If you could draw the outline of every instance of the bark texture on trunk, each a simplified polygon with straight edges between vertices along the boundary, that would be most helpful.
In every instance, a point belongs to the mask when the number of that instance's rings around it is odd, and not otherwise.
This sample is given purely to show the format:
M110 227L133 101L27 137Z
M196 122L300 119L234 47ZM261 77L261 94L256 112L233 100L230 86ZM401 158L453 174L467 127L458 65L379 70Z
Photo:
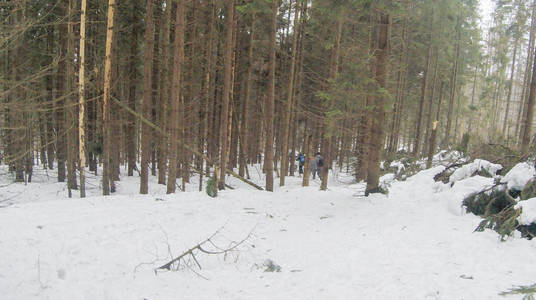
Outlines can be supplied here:
M527 153L529 149L531 136L532 126L531 126L533 118L534 112L534 106L536 94L536 64L534 62L532 72L532 77L527 104L527 109L526 118L524 121L524 129L521 141L521 153L523 154ZM536 63L536 49L534 52L534 60Z
M87 4L86 0L81 0L80 32L79 61L80 59L79 72L79 165L80 187L80 197L85 198L85 171L86 159L85 148L86 144L85 129L85 45L86 23L86 10Z
M428 90L429 80L429 73L431 65L432 56L433 48L433 36L432 32L433 16L433 10L430 19L430 24L429 41L428 50L426 58L426 62L421 89L421 95L418 113L416 120L416 127L414 144L413 149L413 156L416 157L419 155L420 146L422 130L423 118L424 111L426 103L426 94Z
M182 86L182 66L184 62L184 37L185 15L185 7L184 0L180 0L177 4L174 39L173 84L172 82L171 105L171 113L169 121L170 138L169 161L169 165L167 187L167 194L176 192L176 181L178 161L179 147L178 143L180 135L179 121L179 111L182 94L181 90Z
M144 72L144 86L142 107L143 115L146 119L151 120L152 94L152 73L153 61L154 39L154 27L153 20L154 0L147 0L146 5L146 24L145 35ZM141 163L140 186L140 194L148 194L148 174L149 162L152 150L151 145L152 140L151 133L151 128L146 124L142 124L141 149Z
M281 162L280 186L284 186L288 170L289 157L288 152L290 123L291 115L291 110L294 93L294 80L295 74L298 39L298 26L300 15L299 1L296 1L295 5L293 26L294 30L292 40L292 47L289 78L288 82L287 97L285 105L285 110L283 111L282 128Z
M269 56L269 70L268 97L266 98L265 113L265 130L266 134L265 139L265 152L264 167L266 174L266 190L268 191L273 192L273 172L274 168L273 164L274 154L273 144L274 134L274 113L275 91L275 67L276 59L275 55L277 24L277 20L278 0L272 0L272 9L270 33Z
M111 181L110 166L111 145L110 130L111 125L110 122L110 95L111 87L112 59L112 51L114 27L115 0L109 0L108 5L107 28L105 58L104 81L104 86L102 116L103 144L103 175L102 179L103 187L103 195L110 195L110 179Z
M452 126L453 115L454 107L454 101L456 97L457 78L458 70L458 66L460 54L460 15L457 18L457 23L456 27L457 35L456 51L455 60L453 65L452 74L450 85L451 88L450 93L450 98L448 107L447 118L447 122L446 126L444 139L442 143L442 148L447 148L450 144L450 133Z
M371 193L379 191L379 177L381 153L383 149L383 124L385 117L385 111L384 109L386 98L383 94L375 97L375 101L372 114L373 118L371 130L371 144L369 158L367 177L367 185L365 193L367 195ZM378 42L376 62L376 73L375 78L380 88L386 88L388 73L388 68L390 48L390 40L391 18L386 12L380 12L378 28L379 32L378 37Z
M226 38L224 58L224 83L222 99L222 105L220 135L220 174L218 184L218 189L222 190L225 189L226 170L228 158L228 143L229 127L230 123L229 119L230 113L230 102L232 86L233 53L234 13L234 0L230 0L227 4L226 25Z

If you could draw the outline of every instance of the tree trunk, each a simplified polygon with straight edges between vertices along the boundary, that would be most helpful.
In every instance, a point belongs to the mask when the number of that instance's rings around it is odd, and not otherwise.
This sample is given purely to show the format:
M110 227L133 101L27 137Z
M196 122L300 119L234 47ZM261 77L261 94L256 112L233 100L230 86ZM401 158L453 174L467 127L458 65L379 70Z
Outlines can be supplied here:
M67 31L68 23L59 23L59 43L58 52L59 59L57 68L56 83L56 98L58 99L56 102L56 151L58 170L58 182L65 182L66 176L66 155L67 149L65 127L65 113L64 109L65 105L65 95L67 94L65 90L66 74L65 75L66 69ZM59 11L59 15L63 17L67 14L66 3L59 3L57 7Z
M185 0L180 0L177 4L174 39L174 50L173 73L171 100L171 115L169 120L170 128L170 140L169 161L169 165L167 187L167 194L175 193L176 189L176 182L178 159L178 142L180 135L180 126L179 114L180 100L182 96L181 88L183 84L182 79L182 73L184 61L184 43L185 21Z
M266 174L266 190L272 192L273 192L273 167L274 151L273 147L274 131L274 114L275 92L275 65L276 61L275 53L276 41L278 1L276 0L272 0L272 10L271 19L269 53L269 72L268 95L265 107L265 130L266 134L265 139L265 151L264 167Z
M313 160L313 153L311 144L313 136L311 132L308 132L308 129L306 124L305 133L304 147L303 151L305 152L305 162L303 168L303 177L302 186L307 187L305 186L309 186L310 176L311 173L310 168L311 161Z
M293 114L293 127L291 131L292 139L292 146L291 144L292 153L291 157L292 157L290 168L290 176L294 176L296 166L294 158L296 157L296 148L298 143L299 123L300 116L301 112L302 97L303 93L302 87L303 77L303 64L304 60L303 49L304 32L305 22L306 18L302 18L307 14L307 6L304 1L300 0L301 2L301 21L299 25L298 32L298 43L297 64L297 68L295 72L296 75L294 87L295 93L293 104L294 113ZM307 150L302 149L303 153ZM305 133L305 127L304 129L304 135Z
M164 22L164 30L162 36L163 60L161 64L160 77L162 81L160 87L161 90L159 102L159 123L162 129L167 130L168 122L168 115L169 113L168 106L170 102L170 86L169 84L172 80L169 71L168 63L170 60L170 42L171 20L171 16L172 6L171 1L167 0L166 4ZM167 163L168 155L168 140L162 137L158 142L158 183L164 185L166 184Z
M426 115L426 129L424 137L423 147L422 152L424 156L426 153L426 146L429 141L430 133L432 130L432 117L433 105L437 83L439 64L439 51L437 51L436 55L436 59L434 74L432 82L431 93L428 104Z
M46 91L47 89L46 97L47 107L50 111L45 113L47 132L47 146L46 144L47 152L47 157L48 161L47 166L51 171L54 167L55 154L54 149L54 131L53 110L54 106L53 83L53 76L50 71L46 76ZM47 52L48 56L47 63L50 67L52 64L53 58L54 36L54 30L52 25L47 28Z
M153 2L155 0L147 0L146 5L146 17L145 42L144 67L144 87L142 108L143 116L147 119L151 120L152 88L152 75L153 55L154 45ZM146 124L142 124L141 151L141 167L140 190L140 194L148 194L148 166L152 150L151 144L152 140L150 127Z
M245 171L247 168L247 155L248 151L249 129L250 100L251 96L253 68L253 57L255 37L255 22L256 16L254 12L251 15L252 20L251 21L249 38L248 57L248 65L246 79L246 83L244 100L242 106L242 117L240 131L240 142L239 165L239 175L244 176Z
M534 62L532 72L532 78L529 93L529 97L527 103L527 108L526 119L524 119L524 129L521 142L521 153L523 154L527 153L529 149L531 136L533 115L534 115L534 106L536 94L536 64ZM536 50L534 55L534 61L536 61Z
M79 57L80 64L79 67L79 155L80 189L80 197L85 198L85 161L86 157L85 150L86 145L85 130L85 45L86 23L86 10L87 4L86 0L81 0L80 36Z
M437 136L437 126L439 122L440 112L443 96L443 92L444 84L442 81L441 84L439 94L439 98L437 110L437 113L435 117L435 121L433 121L433 124L431 130L429 145L428 151L427 168L431 168L432 164L433 156L435 152Z
M395 102L393 110L393 114L391 127L391 132L388 149L390 153L394 153L397 151L399 136L399 121L401 117L404 101L403 92L405 79L407 72L408 42L408 13L406 10L402 32L402 47L399 58L399 70L397 76L397 82L396 95Z
M371 125L372 119L373 118L370 113L370 108L374 102L371 89L372 89L370 82L367 86L367 95L363 98L364 106L360 114L359 127L356 143L357 143L356 150L356 167L355 176L357 181L367 180L367 170L369 158ZM377 41L372 38L375 24L373 13L369 17L369 25L368 36L367 51L368 55L373 56ZM376 66L372 62L368 64L368 72L371 79L375 76L375 70Z
M426 62L421 89L421 96L420 103L418 106L418 113L416 121L416 127L414 144L413 149L413 156L416 157L419 155L421 136L424 109L426 104L425 101L429 83L428 77L430 70L432 57L433 47L433 22L434 18L432 9L432 13L430 16L430 24L429 41L428 50L426 58Z
M137 78L137 70L136 66L138 61L137 57L138 53L138 33L139 27L136 23L138 18L137 7L134 0L131 10L131 20L132 28L130 42L129 80L129 87L128 100L129 106L132 110L136 111L136 102ZM134 116L128 113L127 119L126 132L127 154L127 176L133 176L133 172L136 168L136 143L137 139L136 120Z
M215 6L212 4L208 4L210 17L209 21L208 46L206 53L206 57L207 63L205 73L204 100L204 114L202 123L203 125L203 142L201 145L201 154L206 147L208 157L212 158L211 145L212 140L209 141L209 127L212 122L209 122L213 115L213 101L210 100L215 99L211 93L213 85L213 80L212 75L214 71L213 64L214 51L213 50L214 45L215 17ZM210 175L210 164L207 160L206 165L206 173ZM202 176L200 176L200 181L202 181Z
M102 178L103 186L103 195L110 195L110 169L111 143L110 130L111 126L110 121L110 93L111 89L112 55L114 21L115 5L115 0L108 0L107 32L106 39L105 59L104 82L103 105L103 110L102 108L103 115L102 119L103 141L104 142L103 149L104 162L103 163L103 174Z
M76 103L74 96L70 94L75 90L74 85L74 26L72 20L72 14L74 14L75 9L73 6L73 0L68 0L68 26L67 49L67 58L66 62L67 70L67 76L66 80L67 86L67 113L66 118L67 122L65 128L67 144L67 181L69 196L71 196L71 189L77 189L76 172L76 161L77 151L76 142L77 140L75 111L74 106Z
M284 186L286 177L288 172L288 164L289 158L288 151L290 123L292 102L294 94L294 81L296 65L297 48L298 40L298 24L300 16L300 12L299 1L296 1L295 5L293 25L294 31L293 30L292 47L289 78L288 81L287 97L282 123L282 130L281 163L280 186ZM289 12L290 14L290 7Z
M515 67L517 55L518 46L518 42L516 38L516 40L514 43L514 50L512 62L510 78L510 82L508 90L506 107L505 112L503 126L502 130L502 134L506 139L506 131L508 123L508 119L510 109L510 105L513 87L514 85L514 81Z
M322 172L321 185L320 189L326 191L327 187L329 173L329 169L331 168L334 157L334 151L332 151L332 146L334 143L335 125L333 120L328 117L324 116L324 127L325 129L322 144L325 162L321 172ZM343 25L343 17L339 16L337 23L336 39L331 58L329 80L333 81L337 78L339 65L340 53L340 48ZM332 109L334 105L333 99L329 101L328 110Z
M531 82L531 71L533 63L533 52L535 39L536 29L536 0L532 6L531 27L530 31L529 44L527 50L527 64L525 70L523 85L523 90L521 102L522 103L518 111L518 116L516 124L516 128L517 144L519 146L522 139L522 136L524 129L523 127L526 121L527 104L528 100L529 82Z
M154 30L152 60L153 58L151 80L151 106L150 113L152 122L161 126L159 111L160 89L162 80L159 78L160 74L160 37L160 28L162 25L162 0L154 0L153 5L154 5L153 12L153 28ZM151 139L150 145L151 151L150 155L151 169L151 176L157 176L157 169L159 170L161 166L160 146L156 138L155 132L151 129L150 133Z
M384 108L386 99L384 95L375 96L375 101L373 109L373 120L371 130L371 144L369 158L367 177L367 185L365 195L379 191L379 177L381 153L383 149L383 124L385 117L385 113ZM380 18L378 40L378 46L376 60L376 74L375 78L380 88L386 88L388 73L388 69L390 46L390 40L391 18L386 12L380 12Z
M450 145L450 133L452 125L452 118L454 106L454 102L456 94L456 86L458 69L458 65L460 53L460 36L461 32L460 27L460 15L457 18L457 23L456 27L457 35L456 51L455 60L453 66L452 75L450 84L451 86L450 97L447 116L447 122L446 126L444 139L442 143L442 148L445 148Z
M473 84L471 98L470 109L473 109L475 100L476 88L477 84L478 66L475 66L475 69L473 77ZM469 120L468 125L468 132L470 135L472 131L472 127L474 122L471 122L471 120ZM469 116L469 118L472 118L472 116Z
M224 83L222 99L221 125L220 130L220 172L218 187L221 190L225 189L225 184L228 155L227 149L228 147L229 123L230 109L229 110L232 85L233 50L234 14L234 0L230 0L227 4L226 27L226 38L224 60Z

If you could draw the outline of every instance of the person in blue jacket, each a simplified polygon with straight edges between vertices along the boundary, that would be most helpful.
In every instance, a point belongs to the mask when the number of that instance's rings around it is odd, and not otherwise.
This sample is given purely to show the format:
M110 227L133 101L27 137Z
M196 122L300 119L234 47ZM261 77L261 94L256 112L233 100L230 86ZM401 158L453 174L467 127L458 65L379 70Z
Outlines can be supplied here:
M298 161L299 165L299 173L300 175L303 174L303 169L305 162L305 156L304 154L300 152L297 157L296 161Z

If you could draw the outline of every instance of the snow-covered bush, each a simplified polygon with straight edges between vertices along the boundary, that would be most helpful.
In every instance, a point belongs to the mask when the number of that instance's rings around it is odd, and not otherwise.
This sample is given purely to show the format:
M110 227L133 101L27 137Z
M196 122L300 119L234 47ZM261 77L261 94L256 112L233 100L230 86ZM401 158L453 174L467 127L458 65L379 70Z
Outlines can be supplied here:
M507 173L493 189L481 191L464 199L464 204L468 211L485 218L479 225L476 230L481 231L487 228L495 230L500 234L502 238L509 235L516 230L520 231L522 236L530 239L536 235L536 198L534 195L536 188L536 180L534 180L536 173L533 165L526 162L516 164L508 173Z
M521 192L521 199L525 199L524 200L536 197L536 179L532 179L527 183Z
M395 169L396 169L396 174L399 174L401 171L405 170L406 166L400 161L394 161L390 163L390 168Z
M517 190L521 191L525 186L528 182L536 176L536 172L534 166L527 162L523 162L516 165L501 179L501 183L506 183L508 188Z
M488 161L479 159L475 159L472 163L467 164L455 170L449 178L449 182L454 182L473 176L478 173L481 175L490 175L484 177L493 177L497 175L497 172L504 168L499 164L494 164ZM481 173L485 170L485 174Z
M518 220L521 225L529 225L536 222L536 198L532 198L527 200L521 201L515 205L514 209L521 209L522 211L519 216Z
M464 199L463 204L467 211L476 215L486 217L499 213L506 208L516 203L513 201L511 195L508 195L506 190L499 188L488 191L479 192L469 196Z

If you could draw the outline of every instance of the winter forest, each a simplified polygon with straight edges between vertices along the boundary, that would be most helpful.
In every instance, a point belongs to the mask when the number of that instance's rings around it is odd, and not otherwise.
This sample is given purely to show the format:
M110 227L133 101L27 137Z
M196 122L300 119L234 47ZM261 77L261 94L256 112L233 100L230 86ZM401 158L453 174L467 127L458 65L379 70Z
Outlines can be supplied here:
M7 299L530 299L536 295L536 133L534 119L536 91L536 0L0 0L0 290Z

